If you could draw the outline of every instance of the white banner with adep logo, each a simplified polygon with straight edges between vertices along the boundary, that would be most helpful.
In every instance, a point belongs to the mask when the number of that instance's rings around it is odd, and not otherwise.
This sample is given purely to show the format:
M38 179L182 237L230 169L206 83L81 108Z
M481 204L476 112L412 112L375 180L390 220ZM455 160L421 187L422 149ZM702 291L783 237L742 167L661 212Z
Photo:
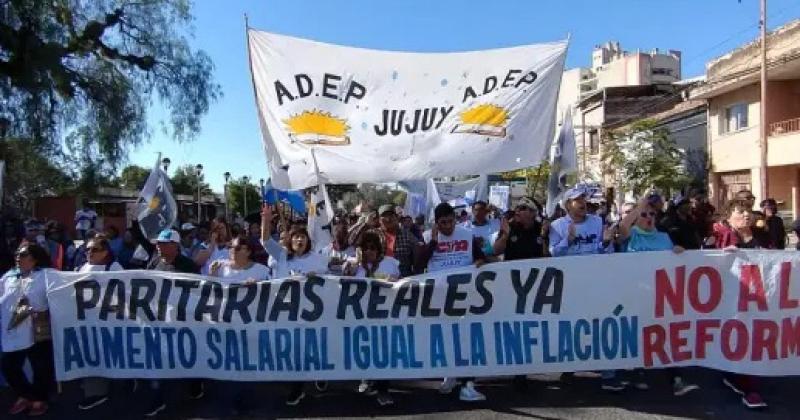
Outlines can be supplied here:
M545 158L552 140L558 91L567 45L564 41L481 51L449 53L416 53L373 50L335 45L252 30L248 34L251 69L264 142L273 184L282 189L306 188L322 182L332 184L392 181L490 173L537 165Z
M275 280L252 285L228 285L209 277L150 271L75 273L50 272L47 277L57 375L60 380L98 376L116 378L166 378L197 377L249 381L276 381L487 376L553 372L693 365L757 375L800 375L800 254L788 251L743 251L732 253L693 251L680 255L664 252L555 258L490 264L415 277L394 283L335 277Z

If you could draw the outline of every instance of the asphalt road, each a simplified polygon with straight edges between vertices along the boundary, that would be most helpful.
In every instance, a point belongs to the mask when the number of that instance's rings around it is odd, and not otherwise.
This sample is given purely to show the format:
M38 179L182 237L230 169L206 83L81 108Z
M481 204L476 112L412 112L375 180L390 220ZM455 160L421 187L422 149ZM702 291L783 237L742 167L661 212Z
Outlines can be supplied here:
M298 407L286 407L284 401L288 388L285 384L236 384L208 381L205 397L198 401L190 400L187 395L188 389L184 382L173 381L164 385L169 407L157 417L163 419L202 419L343 418L360 419L374 416L386 419L426 418L463 420L521 418L545 420L566 419L800 419L800 378L766 378L761 381L762 394L770 406L763 411L753 411L744 407L736 396L720 383L720 373L703 369L690 369L685 374L686 380L700 385L701 389L682 397L673 397L664 372L648 372L651 390L641 391L631 389L618 394L610 394L599 389L599 378L592 374L579 374L568 384L558 382L558 375L531 375L527 391L515 390L508 379L494 378L480 381L479 389L487 395L487 402L467 403L458 400L457 393L447 396L438 394L438 381L406 381L393 384L390 390L396 404L381 408L373 398L356 393L357 382L332 383L325 393L312 392ZM46 419L141 419L149 401L149 390L141 384L135 393L131 393L126 383L115 383L111 401L89 412L76 409L81 396L78 383L65 383L60 394L55 396ZM28 418L24 415L10 416L6 412L12 398L8 389L0 389L0 419ZM232 414L232 399L237 392L243 396L245 411L238 415Z

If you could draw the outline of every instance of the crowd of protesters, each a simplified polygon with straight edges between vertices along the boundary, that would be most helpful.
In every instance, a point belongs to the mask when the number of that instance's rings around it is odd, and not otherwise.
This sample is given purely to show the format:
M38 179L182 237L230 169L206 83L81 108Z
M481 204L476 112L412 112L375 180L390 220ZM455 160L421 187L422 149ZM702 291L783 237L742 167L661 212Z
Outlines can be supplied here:
M474 201L468 209L456 209L446 202L436 206L427 230L424 217L405 216L391 204L357 214L338 214L330 225L331 243L324 247L315 245L304 223L276 217L274 208L264 205L260 220L244 225L217 218L205 224L182 223L178 229L166 229L149 241L135 221L124 233L111 226L101 232L96 228L97 214L86 205L75 214L76 242L59 223L28 220L21 228L5 225L0 243L0 306L2 355L0 362L1 371L16 399L8 413L38 416L48 412L48 397L53 384L53 352L43 271L47 269L84 272L140 269L209 275L239 287L281 277L333 274L394 281L417 274L460 266L481 265L488 262L624 252L672 251L718 248L733 252L738 248L785 249L788 237L774 199L764 200L756 212L754 197L748 190L737 193L720 216L699 191L666 199L657 193L647 194L638 201L625 203L618 210L599 199L590 188L580 185L568 191L553 217L544 217L542 204L525 196L504 213L482 201ZM630 385L643 391L649 387L645 370L631 372L601 371L601 390L621 393ZM742 402L749 408L765 407L755 376L727 375L721 381L742 397ZM88 411L108 401L110 379L86 378L80 381L85 395L78 408ZM444 378L439 389L444 395L457 391L461 401L484 401L477 378ZM388 381L361 381L357 391L374 398L381 406L393 404ZM146 416L155 416L166 407L160 380L149 380ZM680 369L668 370L674 396L683 396L699 387L685 380ZM306 396L308 383L296 382L286 397L287 405L299 405ZM204 398L203 380L185 380L189 399ZM244 394L243 383L229 387L235 403ZM527 377L514 376L512 384L518 390L526 389ZM33 369L31 380L22 370L27 361ZM316 381L314 388L323 392L328 383ZM560 377L567 383L572 376L568 371ZM134 392L139 382L126 381ZM797 235L800 225L796 221L792 227ZM465 246L448 246L456 242Z

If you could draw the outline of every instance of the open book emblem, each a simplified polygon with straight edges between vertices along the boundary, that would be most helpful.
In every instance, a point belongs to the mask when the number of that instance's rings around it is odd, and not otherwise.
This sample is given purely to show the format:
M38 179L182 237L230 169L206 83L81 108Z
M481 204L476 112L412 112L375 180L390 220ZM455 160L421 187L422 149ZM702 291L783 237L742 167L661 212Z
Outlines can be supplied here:
M284 120L289 136L293 143L295 142L308 145L350 145L350 140L347 134L350 128L345 120L341 119L326 112L315 110L310 111L305 111Z
M506 137L506 125L508 121L508 112L502 107L492 104L481 104L468 109L460 113L459 117L461 122L453 126L452 133L456 133L477 134L494 137Z

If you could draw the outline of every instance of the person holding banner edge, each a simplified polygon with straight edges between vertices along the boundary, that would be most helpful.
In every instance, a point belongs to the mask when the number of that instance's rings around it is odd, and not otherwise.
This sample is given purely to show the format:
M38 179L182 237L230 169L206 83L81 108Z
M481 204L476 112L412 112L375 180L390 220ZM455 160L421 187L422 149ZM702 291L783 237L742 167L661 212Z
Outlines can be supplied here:
M54 381L54 369L53 346L50 331L45 269L50 266L50 257L41 245L30 243L21 246L15 254L16 268L9 271L0 280L0 312L3 324L0 329L3 346L0 364L3 375L18 398L9 409L9 415L15 415L28 410L28 415L32 417L44 415L48 410L48 393ZM33 383L29 381L22 368L27 360L33 369Z
M328 273L328 260L324 256L312 251L313 247L307 230L302 227L293 227L288 233L283 243L276 242L270 235L269 226L272 226L273 214L271 206L263 202L261 213L261 243L275 262L275 266L273 270L273 278L279 279L294 276L311 276ZM285 402L290 406L298 405L306 396L305 389L305 382L295 382ZM314 383L319 392L327 389L327 381L318 381Z
M477 268L485 263L485 257L476 239L471 232L462 227L456 225L455 211L449 203L441 203L434 208L434 223L430 231L426 231L424 235L425 243L418 247L416 267L427 267L427 272L432 272L459 267L464 267L474 264ZM462 383L459 392L459 399L467 402L482 401L486 399L485 395L474 389L474 377L461 378ZM444 394L450 394L460 382L457 378L444 378L438 392Z
M658 213L653 204L652 196L641 199L633 210L623 217L619 224L619 240L626 244L624 252L672 251L678 255L686 250L683 246L674 244L669 234L657 230L657 219ZM668 367L667 371L670 375L673 395L682 396L692 391L699 389L697 385L684 382L681 373L681 369ZM636 380L635 387L641 390L649 389L643 369L635 369ZM603 380L605 384L616 382L616 371L603 371Z
M110 241L103 235L97 235L88 240L87 248L88 261L76 270L81 273L87 273L97 271L121 271L125 269L118 263L114 261L114 255L111 249ZM78 405L79 410L89 410L104 404L109 399L109 389L110 381L109 379L97 377L98 378L87 378L83 379L81 385L83 389L84 398Z
M172 229L166 229L160 232L154 244L149 241L143 234L138 222L134 220L132 233L134 233L135 239L144 249L149 257L146 269L160 271L199 274L199 268L192 259L183 256L180 251L180 234ZM145 413L145 417L153 417L167 408L163 396L160 380L150 380L150 385L152 396ZM190 390L189 395L191 399L196 400L204 397L204 385L202 380L193 379L189 381Z

